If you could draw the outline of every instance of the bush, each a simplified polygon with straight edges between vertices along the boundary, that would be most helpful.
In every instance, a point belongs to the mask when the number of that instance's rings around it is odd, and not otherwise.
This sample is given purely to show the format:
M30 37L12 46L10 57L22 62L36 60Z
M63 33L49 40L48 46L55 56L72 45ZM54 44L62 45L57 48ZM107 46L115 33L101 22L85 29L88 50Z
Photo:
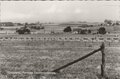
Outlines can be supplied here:
M106 34L106 29L104 27L100 27L98 30L98 33L101 34Z
M65 32L71 32L72 30L70 26L69 26L65 28L64 31Z
M30 30L28 29L20 29L16 31L18 34L26 34L24 33L30 34Z

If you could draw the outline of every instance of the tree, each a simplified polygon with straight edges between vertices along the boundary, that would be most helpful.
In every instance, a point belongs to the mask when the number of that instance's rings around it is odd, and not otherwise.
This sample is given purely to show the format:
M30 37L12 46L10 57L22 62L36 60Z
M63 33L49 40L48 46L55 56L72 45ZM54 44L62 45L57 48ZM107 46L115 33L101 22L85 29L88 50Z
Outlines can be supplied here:
M111 25L112 25L112 20L106 20L108 19L104 20L104 23Z
M120 24L117 20L116 23L116 25L120 25Z
M16 30L17 33L20 34L27 34L25 33L30 34L30 28L29 30L27 25L29 24L25 23L25 26L21 28Z
M70 26L67 27L62 31L67 32L71 32L72 30Z
M82 29L80 34L87 34L87 29Z
M98 33L101 34L106 34L106 29L104 27L100 27L98 30Z
M6 68L2 68L0 71L2 75L7 75L7 73L5 69Z
M91 34L91 30L89 28L88 33L89 34Z
M15 32L18 32L18 34L26 34L24 33L30 34L30 30L28 29L19 29Z

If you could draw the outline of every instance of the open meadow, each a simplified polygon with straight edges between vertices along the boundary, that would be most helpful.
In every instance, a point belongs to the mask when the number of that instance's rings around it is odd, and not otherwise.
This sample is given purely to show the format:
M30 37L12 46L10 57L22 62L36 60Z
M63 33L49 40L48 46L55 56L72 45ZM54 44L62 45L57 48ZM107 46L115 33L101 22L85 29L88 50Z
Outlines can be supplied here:
M97 44L89 43L89 46L88 43L78 42L67 42L45 41L33 41L28 40L24 41L0 41L0 68L2 73L2 70L14 72L17 71L23 71L27 72L32 71L32 72L37 71L35 72L47 71L51 71L64 65L87 54L92 51L96 49L98 49L101 44L102 43ZM66 68L62 70L58 76L59 76L59 78L63 79L67 77L67 79L78 79L97 79L97 76L99 76L101 71L100 72L101 58L101 53L99 52L85 59ZM120 51L120 47L116 47L112 46L114 47L107 47L105 48L106 60L106 75L111 79L120 79ZM91 46L94 45L96 46ZM73 77L71 78L68 77ZM85 46L86 44L86 48ZM56 79L58 79L57 77Z

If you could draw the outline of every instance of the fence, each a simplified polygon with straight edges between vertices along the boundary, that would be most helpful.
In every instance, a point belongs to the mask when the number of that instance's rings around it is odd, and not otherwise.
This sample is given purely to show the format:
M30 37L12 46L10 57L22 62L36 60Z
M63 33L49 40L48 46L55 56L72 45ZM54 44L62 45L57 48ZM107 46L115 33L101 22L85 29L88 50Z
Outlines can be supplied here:
M55 36L48 37L44 37L40 36L36 37L30 36L22 37L24 36L18 36L20 37L15 36L11 37L10 36L6 37L0 37L0 41L4 41L2 40L6 41L10 41L14 40L21 41L27 40L34 41L32 40L45 41L76 41L89 42L120 42L120 38L118 37L68 37L70 36L66 37L61 37L57 36L53 37Z
M20 79L17 77L21 75L28 78L24 78L26 79L45 79L43 78L41 78L46 76L50 78L46 78L47 79L54 79L49 76L52 76L59 75L60 70L61 70L73 64L85 59L86 58L98 52L99 51L101 51L102 57L101 62L102 60L101 69L101 79L105 79L105 54L104 49L105 51L105 46L103 42L102 45L101 45L99 49L98 47L98 49L93 51L89 53L84 56L82 56L82 57L71 62L56 69L51 71L52 72L31 72L33 71L29 72L14 72L4 71L5 74L3 75L7 75L8 79Z
M102 60L100 61L102 61L101 68L101 77L104 78L105 78L105 53L104 52L105 46L103 42L101 46L99 49L95 50L84 56L83 56L80 58L69 63L63 66L52 71L53 72L59 72L60 70L65 68L75 63L77 63L77 62L82 60L98 52L99 51L101 51L102 56Z

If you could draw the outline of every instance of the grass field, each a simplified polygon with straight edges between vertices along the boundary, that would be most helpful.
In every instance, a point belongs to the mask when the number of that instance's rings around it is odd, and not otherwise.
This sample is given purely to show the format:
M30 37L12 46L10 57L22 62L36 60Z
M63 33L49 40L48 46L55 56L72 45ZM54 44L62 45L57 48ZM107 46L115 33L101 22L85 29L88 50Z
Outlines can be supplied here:
M100 43L93 47L81 47L78 45L85 45L85 43L69 42L68 43L51 41L52 42L34 41L29 41L25 40L27 41L0 41L0 66L1 64L0 68L9 71L47 71L51 71L67 63L79 58L96 49L99 48L100 44ZM80 78L78 79L96 79L96 75L97 77L100 73L101 57L101 53L97 53L93 55L92 56L85 59L66 68L62 70L60 74L59 73L59 78L62 77L62 79L68 77L73 77L70 79L74 79L78 77ZM120 49L119 47L108 47L105 49L106 57L106 75L111 79L120 79L120 51L119 53ZM87 42L86 46L88 44ZM92 43L91 44L92 46Z

